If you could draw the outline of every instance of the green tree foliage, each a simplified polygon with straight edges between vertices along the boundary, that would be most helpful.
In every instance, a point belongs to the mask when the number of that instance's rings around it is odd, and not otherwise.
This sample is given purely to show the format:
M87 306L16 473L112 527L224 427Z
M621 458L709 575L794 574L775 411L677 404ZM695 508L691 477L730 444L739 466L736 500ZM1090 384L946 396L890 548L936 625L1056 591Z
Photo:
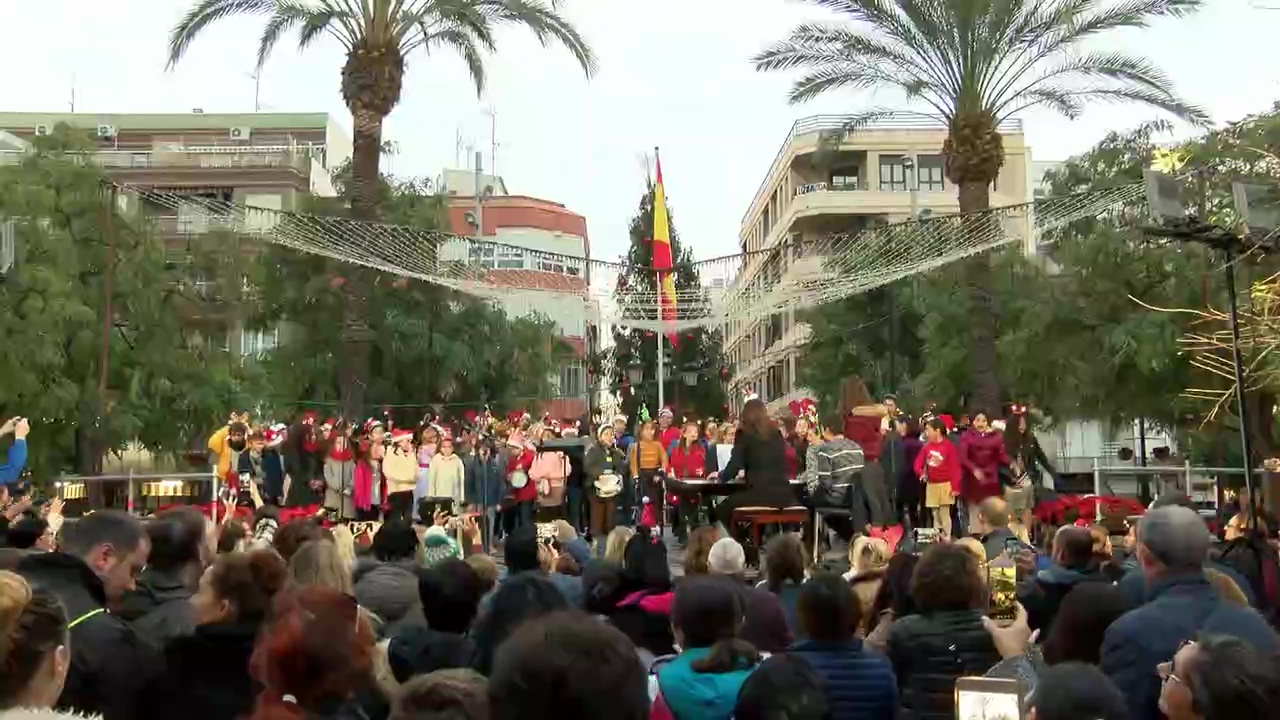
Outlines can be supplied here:
M728 402L723 383L728 370L722 349L723 340L719 329L698 327L678 331L674 349L664 335L664 397L666 404L675 408L676 414L702 418L723 417ZM657 365L658 335L657 331L615 325L613 329L612 372L608 374L620 388L624 413L633 419L642 402L655 417L658 409ZM654 189L650 188L641 197L638 209L629 224L630 247L625 258L626 270L619 277L614 299L623 309L623 316L657 320L660 314L656 304L657 276L653 269L652 241ZM705 301L701 281L689 249L680 243L673 216L669 214L674 282L680 303L694 305ZM643 382L633 387L627 381L627 368L638 367L643 370ZM695 307L677 307L679 318L695 317L699 310ZM684 383L683 374L687 372L697 373L697 383L691 386Z
M362 415L374 414L387 405L405 422L416 421L426 410L438 406L452 417L490 403L494 411L525 406L550 394L552 375L571 350L555 337L554 324L546 318L534 316L511 318L487 301L424 282L402 278L316 256L301 255L287 248L273 246L263 249L256 265L250 324L258 328L280 327L281 344L260 362L269 380L263 401L282 417L305 405L323 408L336 405L341 397L342 304L348 300L344 290L353 281L373 289L367 299L371 336L371 370ZM388 223L440 231L445 225L445 202L428 180L383 178L381 208ZM307 211L322 215L342 215L347 212L336 199L315 198ZM343 168L335 177L340 188L348 175ZM438 240L471 241L440 233Z
M223 351L200 344L185 320L207 311L208 302L182 280L150 220L112 205L113 194L103 172L80 155L92 148L87 138L61 125L52 136L37 139L33 151L0 168L0 218L13 222L17 247L16 265L0 284L0 389L0 415L22 414L32 419L30 466L39 479L65 471L93 472L104 452L119 449L135 439L151 450L179 451L228 408L248 401L240 390L248 372ZM99 391L108 267L112 275L108 367L104 408Z

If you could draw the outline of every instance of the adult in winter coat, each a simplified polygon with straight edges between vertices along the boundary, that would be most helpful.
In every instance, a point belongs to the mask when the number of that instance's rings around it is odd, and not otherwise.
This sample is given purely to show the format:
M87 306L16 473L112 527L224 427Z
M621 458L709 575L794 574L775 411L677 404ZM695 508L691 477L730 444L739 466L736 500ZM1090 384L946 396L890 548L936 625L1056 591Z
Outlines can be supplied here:
M207 446L216 469L218 478L230 486L234 486L235 473L238 466L238 456L247 447L248 413L240 414L232 413L227 424L213 433L207 442Z
M913 575L911 593L919 609L918 614L897 618L890 627L886 650L897 681L902 719L907 720L952 720L956 713L954 691L958 677L983 675L1001 659L982 621L989 594L976 557L964 547L951 544L932 545L922 556Z
M282 451L288 483L283 504L288 507L305 507L319 504L323 501L324 478L323 472L324 458L324 439L320 429L316 425L315 413L303 413L302 420L289 429Z
M115 610L119 616L129 621L136 631L159 649L175 638L191 634L196 627L190 599L197 589L210 555L206 517L194 507L178 507L160 513L147 524L146 531L151 545L147 566L137 578L135 589L127 593Z
M618 500L625 487L626 461L623 450L615 445L614 426L602 425L597 430L596 441L584 454L584 471L589 501L590 528L593 536L604 539L613 528Z
M972 414L970 428L962 433L959 444L959 459L964 474L960 493L968 508L968 527L977 527L976 515L978 503L987 498L1003 494L1000 477L1001 468L1007 465L1009 460L1006 454L1004 440L1000 432L991 426L988 414L984 411L978 411Z
M261 430L253 430L248 436L248 445L247 450L239 454L237 471L241 478L247 476L250 482L258 486L260 496L266 504L279 505L284 493L285 471L284 462L278 447L268 447L268 438L266 432Z
M29 555L21 560L16 571L34 585L40 586L57 597L65 609L70 636L71 666L57 707L103 716L104 720L135 720L138 715L139 689L160 669L159 655L151 644L138 635L124 619L106 611L107 605L117 603L134 585L134 579L146 564L150 544L139 520L121 511L100 510L80 519L62 532L61 551Z
M407 627L420 627L425 626L418 590L418 569L421 565L420 556L420 542L409 521L393 520L383 524L374 536L370 549L372 557L359 561L353 570L353 593L359 605L377 616L381 622L379 630L382 636L389 637Z
M862 609L843 578L833 573L822 573L812 578L801 586L799 600L799 620L806 640L794 645L786 652L804 659L821 676L833 718L877 720L893 720L897 714L898 692L892 667L885 657L865 646L862 639L854 634L861 623Z
M1055 534L1052 550L1052 565L1022 583L1018 589L1018 599L1027 612L1028 624L1032 630L1039 630L1042 637L1047 638L1063 600L1072 589L1083 583L1107 581L1094 557L1091 532L1084 528L1065 526Z
M1034 433L1029 426L1025 408L1015 406L1014 411L1006 420L1003 438L1008 464L1008 479L1004 493L1011 511L1026 528L1031 526L1031 512L1034 507L1037 488L1041 487L1043 474L1047 472L1053 480L1051 487L1056 486L1056 472L1040 445Z
M355 458L344 427L339 426L331 433L323 471L325 483L324 507L339 519L354 520L356 516L353 497L355 464Z
M266 618L274 597L285 585L287 574L285 562L272 549L220 555L201 580L199 590L190 600L195 626L193 634L175 639L165 647L164 671L148 684L141 697L138 720L238 720L249 715L253 708L256 688L250 676L249 667L257 636Z
M382 467L387 487L389 510L387 520L397 520L408 523L412 521L414 512L414 498L418 469L418 456L412 442L413 434L410 430L397 430L391 434L392 448L383 456Z

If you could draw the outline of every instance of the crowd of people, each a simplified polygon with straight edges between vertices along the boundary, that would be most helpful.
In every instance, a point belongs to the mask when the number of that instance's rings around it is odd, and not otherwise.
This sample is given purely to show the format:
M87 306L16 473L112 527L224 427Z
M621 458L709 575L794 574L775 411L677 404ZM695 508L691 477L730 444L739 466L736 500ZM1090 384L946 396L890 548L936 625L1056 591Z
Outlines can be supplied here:
M666 411L631 438L625 418L599 426L575 463L554 424L516 417L455 432L432 424L410 434L374 421L355 429L302 416L294 429L256 429L237 415L209 441L228 492L217 512L193 506L171 507L145 519L109 509L64 522L58 502L37 505L0 487L0 720L32 717L321 719L866 720L1265 720L1280 706L1280 646L1271 594L1280 571L1268 529L1251 520L1234 531L1265 550L1229 555L1185 498L1165 498L1121 528L1066 519L1027 533L1032 466L1048 467L1016 406L1002 430L976 411L958 440L947 417L924 417L924 434L886 398L820 419L811 404L777 420L754 398L727 428L675 423ZM838 531L847 544L847 573L814 561L815 533L775 532L758 557L725 522L735 507L797 503L793 476L810 506L850 510ZM665 481L692 477L742 484L704 516ZM1010 715L988 704L976 713L959 699L975 677L1011 689L1018 703ZM994 569L1007 566L1016 579L1007 608ZM680 563L668 558L667 520L685 548ZM724 433L733 438L727 463L712 459ZM500 533L502 565L486 550ZM582 472L575 503L570 475Z

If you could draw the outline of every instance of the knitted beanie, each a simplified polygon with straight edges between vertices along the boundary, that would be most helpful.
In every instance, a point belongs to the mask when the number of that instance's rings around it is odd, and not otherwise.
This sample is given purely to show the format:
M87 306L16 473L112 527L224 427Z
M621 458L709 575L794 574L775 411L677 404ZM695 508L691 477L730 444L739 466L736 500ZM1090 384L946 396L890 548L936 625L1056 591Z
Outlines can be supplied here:
M434 526L425 531L422 541L423 567L430 567L444 560L451 558L462 559L463 555L462 550L458 542L448 534L444 527Z

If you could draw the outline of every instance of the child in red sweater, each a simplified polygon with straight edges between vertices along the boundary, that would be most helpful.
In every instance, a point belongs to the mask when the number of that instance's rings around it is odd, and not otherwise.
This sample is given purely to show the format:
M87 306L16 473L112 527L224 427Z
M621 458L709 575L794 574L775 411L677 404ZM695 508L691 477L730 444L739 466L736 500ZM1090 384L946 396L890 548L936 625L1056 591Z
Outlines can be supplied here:
M951 507L954 503L954 496L959 494L962 475L957 448L947 437L945 424L936 418L929 421L925 428L926 443L917 456L914 470L925 485L925 505L931 512L934 526L945 537L951 537Z

